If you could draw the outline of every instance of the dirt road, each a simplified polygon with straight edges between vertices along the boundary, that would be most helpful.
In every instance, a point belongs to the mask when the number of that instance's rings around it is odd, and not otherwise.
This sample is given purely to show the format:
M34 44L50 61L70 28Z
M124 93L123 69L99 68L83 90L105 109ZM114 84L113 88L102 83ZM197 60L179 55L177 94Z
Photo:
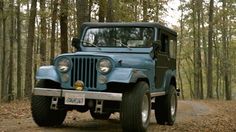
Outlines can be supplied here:
M152 112L150 125L148 129L149 132L162 131L175 131L180 132L185 131L189 131L193 132L198 131L225 131L223 132L232 131L236 131L236 101L199 101L179 101L178 105L177 120L174 126L165 126L156 124L154 114L152 110ZM90 116L89 112L85 113L81 113L74 111L68 113L66 119L61 127L53 128L46 128L38 127L33 121L30 112L30 108L29 101L19 101L8 104L1 104L0 109L0 132L30 132L28 131L39 132L43 131L50 132L62 132L66 131L71 132L95 132L93 131L100 132L106 131L109 132L113 131L117 132L122 131L121 128L119 118L119 114L117 113L111 116L111 117L108 121L94 120Z

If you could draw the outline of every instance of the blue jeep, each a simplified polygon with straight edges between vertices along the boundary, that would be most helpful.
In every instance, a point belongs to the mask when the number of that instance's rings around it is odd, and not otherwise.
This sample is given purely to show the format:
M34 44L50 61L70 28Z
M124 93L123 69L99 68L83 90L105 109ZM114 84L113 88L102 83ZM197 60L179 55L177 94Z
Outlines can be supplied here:
M176 117L177 103L177 96L179 91L176 87L176 59L177 33L157 23L149 23L143 22L141 23L85 23L82 25L80 38L74 38L72 42L73 46L78 50L74 53L62 54L55 58L53 65L40 67L37 72L36 78L38 82L36 86L33 90L31 105L32 115L35 122L40 126L53 126L62 124L65 118L67 111L75 109L80 112L85 112L90 111L92 117L95 119L107 120L113 112L119 112L123 131L146 131L149 124L152 108L155 112L156 120L158 124L164 124L173 125Z

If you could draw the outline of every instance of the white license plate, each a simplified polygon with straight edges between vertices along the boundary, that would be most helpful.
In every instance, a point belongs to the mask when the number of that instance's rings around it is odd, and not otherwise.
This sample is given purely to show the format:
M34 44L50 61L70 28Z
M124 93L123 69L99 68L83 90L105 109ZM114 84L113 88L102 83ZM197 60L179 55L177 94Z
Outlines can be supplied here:
M85 94L77 94L69 93L65 93L65 104L68 105L85 105Z

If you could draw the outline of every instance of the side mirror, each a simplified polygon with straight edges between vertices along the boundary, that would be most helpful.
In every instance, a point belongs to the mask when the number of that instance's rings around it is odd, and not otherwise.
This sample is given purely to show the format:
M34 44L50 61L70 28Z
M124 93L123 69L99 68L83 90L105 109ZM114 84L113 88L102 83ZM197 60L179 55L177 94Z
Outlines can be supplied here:
M152 42L153 48L154 49L150 52L152 53L150 54L153 59L155 58L158 52L160 52L161 48L161 44L160 40L156 40L158 41L154 41Z
M162 46L161 45L161 41L159 40L155 41L153 41L153 50L155 51L159 51L160 50Z
M79 46L80 40L79 38L73 38L72 41L72 46L76 48L78 51L80 48L80 44Z

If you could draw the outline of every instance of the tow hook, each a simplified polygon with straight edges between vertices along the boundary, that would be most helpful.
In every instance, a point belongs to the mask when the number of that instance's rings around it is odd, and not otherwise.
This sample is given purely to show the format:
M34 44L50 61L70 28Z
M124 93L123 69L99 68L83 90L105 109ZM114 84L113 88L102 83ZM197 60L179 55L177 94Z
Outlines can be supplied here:
M51 105L50 108L54 110L58 110L58 97L52 97Z

